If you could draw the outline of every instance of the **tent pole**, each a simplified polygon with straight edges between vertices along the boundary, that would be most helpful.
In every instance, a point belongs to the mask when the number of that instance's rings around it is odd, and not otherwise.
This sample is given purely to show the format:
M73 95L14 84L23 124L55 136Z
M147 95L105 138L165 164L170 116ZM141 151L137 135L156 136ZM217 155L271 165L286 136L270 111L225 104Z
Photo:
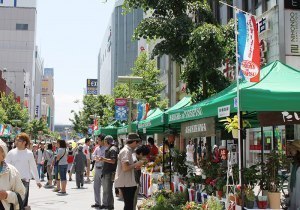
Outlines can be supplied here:
M264 130L262 126L261 129L261 170L264 168L262 168L264 161L264 132L263 134ZM264 175L263 177L262 175L262 179L260 181L260 189L263 190Z

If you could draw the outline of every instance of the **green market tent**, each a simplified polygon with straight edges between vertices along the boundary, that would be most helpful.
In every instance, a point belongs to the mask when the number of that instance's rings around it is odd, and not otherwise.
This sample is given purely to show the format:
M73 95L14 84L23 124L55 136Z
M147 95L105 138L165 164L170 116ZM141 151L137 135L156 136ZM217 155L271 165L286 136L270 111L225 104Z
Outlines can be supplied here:
M160 111L161 112L158 111L153 114L146 119L139 122L138 125L138 130L141 132L145 132L148 134L159 133L163 133L165 129L165 125L166 119L165 119L166 114L172 111L177 110L181 108L190 106L192 102L191 101L191 97L189 96L187 96L182 99L176 104L164 112Z
M123 135L128 133L128 125L124 125L126 126L121 127L120 126L117 130L117 135ZM157 113L162 113L162 111L158 108L153 109L149 110L147 114L147 118L152 117L152 115L157 115ZM132 129L133 133L135 131L137 131L137 121L136 121L132 123Z
M275 61L264 67L261 71L261 80L257 83L251 83L244 80L240 85L240 103L241 111L246 111L250 112L259 111L300 111L300 87L299 83L300 79L300 71L293 68L278 61ZM209 117L218 116L218 108L224 106L230 106L230 113L237 113L236 102L237 93L236 82L230 86L217 94L205 100L191 106L168 112L168 124L173 124Z
M96 136L100 134L110 135L114 137L118 136L117 135L117 131L118 127L117 125L120 123L117 121L115 121L113 122L107 126L105 127L100 127L98 130L94 131L94 135Z

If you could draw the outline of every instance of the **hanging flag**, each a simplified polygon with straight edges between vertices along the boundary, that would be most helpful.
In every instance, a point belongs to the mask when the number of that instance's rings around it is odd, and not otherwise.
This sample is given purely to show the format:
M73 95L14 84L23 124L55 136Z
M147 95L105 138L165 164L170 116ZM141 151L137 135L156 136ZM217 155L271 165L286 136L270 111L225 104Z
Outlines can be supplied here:
M144 115L144 107L146 105L140 102L137 104L138 111L137 120L138 121L139 121L143 119Z
M5 125L1 124L0 125L0 136L2 136L4 132Z
M254 16L241 12L237 13L238 23L238 49L239 59L240 73L245 80L252 82L260 82L260 51L258 33L256 23Z
M147 115L150 109L150 104L148 103L146 103L144 107L144 114L143 119L146 119L147 117Z
M94 120L93 130L95 130L93 131L98 130L98 119L96 117Z

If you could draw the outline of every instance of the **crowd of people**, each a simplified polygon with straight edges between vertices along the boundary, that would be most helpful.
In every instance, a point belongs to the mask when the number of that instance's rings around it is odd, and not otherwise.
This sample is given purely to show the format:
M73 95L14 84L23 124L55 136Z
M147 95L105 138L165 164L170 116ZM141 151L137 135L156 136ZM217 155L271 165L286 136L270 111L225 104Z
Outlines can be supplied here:
M158 149L154 144L153 138L150 138L149 145L142 145L142 141L137 134L131 133L125 141L125 145L121 148L117 147L116 143L112 136L107 136L100 134L96 139L96 145L91 144L91 139L86 137L84 145L72 145L63 140L58 140L51 143L40 142L39 144L32 144L29 137L25 132L17 135L11 149L9 150L6 143L0 140L0 181L1 185L0 192L0 210L6 210L19 208L19 204L29 209L28 201L29 193L30 181L34 179L39 189L42 187L41 181L47 181L44 186L47 189L51 189L59 195L67 195L66 189L67 183L67 179L72 182L72 174L75 174L75 179L77 188L83 187L85 183L90 183L90 171L94 169L93 189L95 202L91 207L102 209L114 209L114 201L113 190L117 195L122 195L124 202L124 209L129 210L134 210L137 203L138 190L141 173L141 167L145 162L153 160L158 153ZM101 196L101 186L103 191ZM115 191L113 188L114 183Z

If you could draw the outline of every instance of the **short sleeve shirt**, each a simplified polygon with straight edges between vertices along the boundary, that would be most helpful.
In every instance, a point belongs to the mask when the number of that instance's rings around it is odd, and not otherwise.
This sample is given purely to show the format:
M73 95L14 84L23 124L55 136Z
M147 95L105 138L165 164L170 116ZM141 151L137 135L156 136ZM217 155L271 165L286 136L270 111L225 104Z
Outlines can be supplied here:
M134 164L132 155L133 151L128 145L125 145L123 149L120 152L118 156L118 160L115 178L115 187L132 187L137 186L137 184L135 180L134 168L131 169L131 170L124 172L122 169L122 163L124 163L128 162L130 166L133 162Z
M85 144L83 147L83 153L85 154L87 159L90 160L90 155L89 146Z
M60 159L60 162L59 160L58 165L65 165L69 164L67 162L67 156L68 156L67 152L65 148L59 148L57 154L58 155L60 156L58 160Z
M113 146L109 147L105 150L105 158L112 159L116 160L118 155L117 152L117 147ZM104 162L103 167L102 173L105 174L107 174L112 173L116 171L117 161L115 164L111 164L111 163Z

